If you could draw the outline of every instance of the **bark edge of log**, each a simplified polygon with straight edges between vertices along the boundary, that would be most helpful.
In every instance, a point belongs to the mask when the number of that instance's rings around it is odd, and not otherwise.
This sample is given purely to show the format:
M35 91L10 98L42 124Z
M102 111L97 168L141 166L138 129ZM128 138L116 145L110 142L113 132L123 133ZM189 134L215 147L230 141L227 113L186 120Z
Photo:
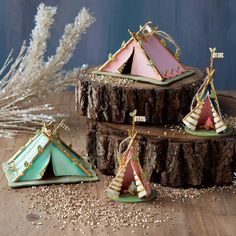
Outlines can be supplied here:
M177 187L203 187L215 185L222 185L231 184L233 179L233 172L236 172L236 135L222 137L185 140L180 140L168 137L155 137L147 135L138 134L137 138L137 142L139 150L139 158L145 172L150 173L151 180L164 186ZM119 143L127 136L126 130L115 129L104 124L94 121L89 121L89 125L87 140L87 151L90 158L94 165L104 174L110 175L115 174L118 164L116 158Z
M196 71L192 76L187 77L168 86L161 86L145 83L137 82L123 83L124 79L114 78L98 79L103 77L92 74L91 69L77 80L76 91L76 109L80 115L85 116L90 119L102 122L107 122L125 124L130 124L131 122L129 112L137 108L137 115L146 116L147 124L154 125L178 124L189 111L190 104L192 99L202 82L203 74L199 69L190 67Z

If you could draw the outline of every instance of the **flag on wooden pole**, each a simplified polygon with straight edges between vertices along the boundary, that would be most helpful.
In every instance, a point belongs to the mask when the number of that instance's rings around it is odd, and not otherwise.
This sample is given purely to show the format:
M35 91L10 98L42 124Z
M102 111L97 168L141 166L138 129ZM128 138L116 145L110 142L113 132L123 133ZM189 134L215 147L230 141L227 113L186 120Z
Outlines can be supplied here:
M144 116L135 116L134 118L135 122L146 122L146 117Z
M222 52L214 52L213 54L213 58L224 58L224 53Z

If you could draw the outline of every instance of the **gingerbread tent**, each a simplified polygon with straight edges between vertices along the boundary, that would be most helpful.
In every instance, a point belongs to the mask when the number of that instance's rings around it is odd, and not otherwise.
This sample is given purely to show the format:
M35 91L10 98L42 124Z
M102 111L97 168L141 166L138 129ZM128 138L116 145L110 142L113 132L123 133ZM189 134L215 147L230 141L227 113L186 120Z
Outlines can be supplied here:
M194 72L185 68L178 60L180 49L169 35L162 31L159 31L156 26L151 23L153 22L148 22L136 33L129 31L131 38L127 42L122 44L121 48L113 55L110 55L108 61L99 68L95 73L128 78L161 85L165 85L193 74ZM166 45L166 40L173 43L176 48L175 56Z
M218 134L224 132L227 128L227 127L222 118L220 108L218 101L216 91L213 82L213 75L215 70L213 68L213 59L217 56L215 53L216 48L210 49L211 53L211 65L207 69L207 75L202 85L193 99L192 106L196 101L196 106L193 108L191 105L191 112L184 117L183 122L187 128L194 131L197 129L214 130Z
M29 140L27 144L19 149L19 151L9 160L3 164L3 169L6 175L10 187L17 187L57 183L69 183L85 181L96 181L98 178L91 165L84 158L73 151L71 147L63 142L58 135L52 133L44 126L42 130L38 130L35 136Z
M135 194L136 191L137 193L139 198L150 195L151 191L150 185L149 184L146 180L138 159L132 139L130 139L129 147L128 148L124 154L122 158L123 159L117 174L113 181L112 182L109 186L107 190L107 193L115 197L119 197L122 192L127 193Z
M137 133L135 129L135 121L139 120L140 121L144 121L143 117L136 116L136 110L130 114L133 118L133 123L132 128L129 132L129 136L120 143L119 148L118 160L119 164L119 168L115 177L107 189L107 195L114 200L126 202L140 202L150 200L156 196L156 191L152 190L146 176L145 175L140 164L138 154L137 148L135 140ZM126 149L122 154L123 145L126 145Z

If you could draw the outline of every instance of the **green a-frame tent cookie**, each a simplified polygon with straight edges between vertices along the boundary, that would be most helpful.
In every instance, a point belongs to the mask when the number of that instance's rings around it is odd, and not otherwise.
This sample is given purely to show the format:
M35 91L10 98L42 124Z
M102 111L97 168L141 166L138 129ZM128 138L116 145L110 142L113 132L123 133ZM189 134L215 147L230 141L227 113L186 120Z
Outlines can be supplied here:
M78 155L72 148L61 140L57 134L54 134L44 126L42 130L38 130L33 138L29 140L27 144L19 149L19 151L9 160L3 164L3 169L6 175L10 187L18 187L38 185L64 183L72 183L86 181L97 181L98 178L91 164L85 160L82 156Z

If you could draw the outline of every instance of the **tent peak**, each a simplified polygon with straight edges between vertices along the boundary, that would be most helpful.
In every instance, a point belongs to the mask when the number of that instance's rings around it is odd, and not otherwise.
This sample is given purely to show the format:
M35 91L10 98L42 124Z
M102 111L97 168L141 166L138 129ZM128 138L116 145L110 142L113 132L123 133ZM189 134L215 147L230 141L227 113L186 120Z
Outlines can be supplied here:
M42 123L42 127L40 131L38 130L35 132L41 132L45 134L46 136L50 138L56 135L57 135L57 131L61 128L62 128L67 131L68 131L69 133L70 129L65 123L64 119L57 125L53 125L55 126L51 127L52 125L52 122L48 123L48 124L45 122Z

